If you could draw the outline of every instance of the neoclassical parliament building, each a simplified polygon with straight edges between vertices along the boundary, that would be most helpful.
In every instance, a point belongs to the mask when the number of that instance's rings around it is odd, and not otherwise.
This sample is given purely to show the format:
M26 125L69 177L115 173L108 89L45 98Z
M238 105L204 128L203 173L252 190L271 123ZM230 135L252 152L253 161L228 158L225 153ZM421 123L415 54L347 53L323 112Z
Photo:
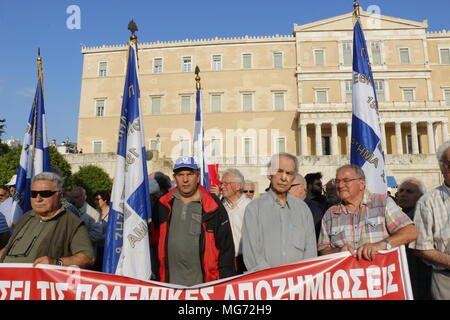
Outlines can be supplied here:
M230 167L239 168L247 178L257 182L258 191L262 192L268 184L264 168L271 154L282 151L298 155L301 173L322 171L325 181L333 177L336 167L349 162L349 138L351 134L352 94L352 53L353 21L352 12L303 25L295 24L291 35L204 39L146 43L139 42L139 75L146 144L146 148L153 151L154 157L149 162L150 170L160 170L171 174L171 160L179 156L192 154L196 87L194 70L197 65L200 70L206 151L210 163L218 163L220 171ZM407 177L414 176L424 181L428 189L442 182L434 153L438 146L447 139L450 104L450 31L429 32L427 20L420 22L362 12L361 18L375 81L386 161L386 175L395 177L398 182ZM71 160L72 164L83 165L92 162L104 167L113 177L127 56L127 44L115 46L83 47L83 66L78 131L78 149L83 149L83 160ZM138 34L139 40L145 39L145 34Z

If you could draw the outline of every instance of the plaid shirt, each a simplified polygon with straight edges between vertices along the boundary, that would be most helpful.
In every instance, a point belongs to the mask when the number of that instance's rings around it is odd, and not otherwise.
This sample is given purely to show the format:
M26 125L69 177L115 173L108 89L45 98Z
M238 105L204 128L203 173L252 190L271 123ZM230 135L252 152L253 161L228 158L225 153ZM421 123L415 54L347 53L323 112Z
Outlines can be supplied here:
M381 194L373 194L367 191L364 194L363 200L355 212L351 212L342 204L338 204L329 208L322 219L322 223L318 246L319 251L329 247L336 248L341 248L346 244L350 244L357 248L366 243L376 243L386 238L400 229L412 223L411 219L404 213L389 196Z

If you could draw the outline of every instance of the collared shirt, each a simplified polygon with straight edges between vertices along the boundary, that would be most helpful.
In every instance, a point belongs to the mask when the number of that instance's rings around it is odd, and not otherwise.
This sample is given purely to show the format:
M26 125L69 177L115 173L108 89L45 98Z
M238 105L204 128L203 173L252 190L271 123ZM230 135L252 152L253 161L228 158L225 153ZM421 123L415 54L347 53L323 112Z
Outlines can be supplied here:
M297 262L317 255L315 231L311 212L305 202L288 194L286 204L281 204L271 189L268 192L250 202L247 206L245 211L242 232L243 257L246 266L249 271L255 271L279 266Z
M329 247L340 248L346 244L350 244L357 248L366 243L376 243L386 238L400 229L414 222L405 214L389 196L381 194L375 194L365 191L363 200L355 212L351 212L342 204L338 204L329 208L325 214L322 220L321 232L319 237L318 248L319 251Z
M450 189L443 183L442 185L428 192L420 198L417 204L414 219L418 233L418 238L409 244L409 248L420 250L436 250L443 253L450 254ZM433 269L442 270L446 269L441 266L433 264Z
M234 244L235 244L235 256L242 253L241 234L243 219L246 207L252 201L243 193L237 201L235 205L234 205L229 201L225 198L222 202L228 214L232 231Z
M203 282L203 276L200 255L200 242L202 211L201 194L199 198L185 204L180 198L178 190L173 193L174 200L168 235L167 249L168 255L168 264L170 279L170 283L178 284L188 286L196 285Z

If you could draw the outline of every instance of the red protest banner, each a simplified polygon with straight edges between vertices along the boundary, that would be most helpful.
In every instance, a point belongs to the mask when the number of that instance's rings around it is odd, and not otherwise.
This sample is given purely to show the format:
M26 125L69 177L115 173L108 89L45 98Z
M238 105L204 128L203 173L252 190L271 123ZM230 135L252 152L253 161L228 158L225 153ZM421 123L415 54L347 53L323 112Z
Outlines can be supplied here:
M42 265L33 268L31 264L0 264L0 300L270 300L279 299L302 300L376 299L395 300L412 299L408 270L403 247L377 254L374 261L358 260L346 253L333 254L303 261L295 264L274 268L208 283L192 287L185 287L150 281L142 281L125 277L90 271L77 268Z

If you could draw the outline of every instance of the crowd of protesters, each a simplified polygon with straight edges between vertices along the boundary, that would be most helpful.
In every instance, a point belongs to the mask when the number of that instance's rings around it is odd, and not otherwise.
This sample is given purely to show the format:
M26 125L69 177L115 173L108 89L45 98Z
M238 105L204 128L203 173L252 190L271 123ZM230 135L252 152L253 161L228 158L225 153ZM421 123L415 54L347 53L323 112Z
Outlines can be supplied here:
M427 193L423 183L414 177L402 181L395 196L370 193L366 188L366 178L362 169L354 165L344 165L336 170L336 175L324 183L320 171L300 175L301 167L296 156L286 153L273 155L267 167L268 188L258 196L255 183L235 168L228 168L222 172L220 184L211 187L211 193L200 185L200 170L192 157L182 157L175 161L172 178L160 172L150 173L149 178L152 218L149 228L153 280L188 286L236 275L284 265L321 255L347 251L358 259L373 260L377 252L405 245L407 249L407 256L414 299L450 299L450 194L450 140L438 149L437 156L444 183ZM15 183L14 176L7 185L0 188L0 261L14 263L21 262L54 264L63 266L76 265L98 271L102 270L105 235L110 212L111 190L97 191L92 198L95 208L87 202L86 190L78 186L67 192L63 192L62 180L56 173L43 173L33 178L31 186L31 210L18 219L9 215Z

